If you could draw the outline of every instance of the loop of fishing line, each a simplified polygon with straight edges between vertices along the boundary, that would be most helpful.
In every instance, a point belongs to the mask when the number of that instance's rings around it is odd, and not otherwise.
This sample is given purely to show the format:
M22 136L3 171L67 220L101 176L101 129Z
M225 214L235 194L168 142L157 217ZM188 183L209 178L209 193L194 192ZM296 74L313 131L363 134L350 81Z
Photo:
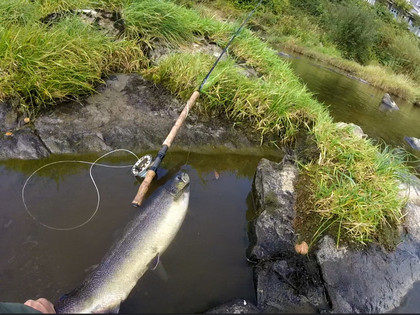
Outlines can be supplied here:
M122 165L116 166L96 163L103 158L113 153L121 151L126 152L131 154L139 160L138 156L130 150L122 149L116 149L105 154L96 159L94 162L75 160L65 160L53 162L44 165L33 172L26 180L23 186L21 194L23 203L26 211L29 215L34 220L41 225L49 229L60 231L67 231L76 229L81 227L85 225L92 220L92 219L96 214L99 208L100 202L100 195L99 190L92 174L93 165L110 168L125 168L132 167L132 165ZM92 182L95 188L97 196L97 202L95 210L91 216L84 222L78 225L71 227L64 228L60 228L48 225L40 221L30 212L28 207L25 201L25 189L28 183L33 176L39 171L49 166L64 163L75 163L90 164L89 174Z

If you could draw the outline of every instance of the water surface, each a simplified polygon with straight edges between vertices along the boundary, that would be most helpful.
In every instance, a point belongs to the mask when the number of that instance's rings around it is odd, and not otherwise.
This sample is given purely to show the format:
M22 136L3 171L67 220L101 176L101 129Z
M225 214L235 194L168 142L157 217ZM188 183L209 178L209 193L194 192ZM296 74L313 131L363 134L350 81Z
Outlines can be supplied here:
M392 96L400 109L399 111L389 112L383 112L379 110L379 105L385 92L368 84L362 82L348 77L331 68L318 65L317 63L302 56L288 58L294 71L302 80L317 99L327 105L331 115L336 122L341 122L358 124L369 137L380 140L394 147L402 146L411 152L415 153L404 140L404 136L420 138L420 108L413 105L396 96Z
M252 269L246 259L245 251L248 244L246 215L253 210L250 194L253 175L261 156L231 155L202 155L185 152L171 152L165 159L151 190L161 185L181 169L186 170L191 177L191 194L188 215L175 240L160 259L165 273L149 271L144 275L121 307L122 313L183 313L202 312L235 298L245 298L255 303L255 294L252 276ZM119 237L124 226L139 210L130 205L139 185L130 172L130 168L118 169L95 167L93 173L101 194L100 210L89 223L78 229L69 231L50 230L40 225L27 214L21 200L21 189L26 178L37 168L51 160L34 161L5 161L0 164L0 250L2 258L0 262L0 301L22 302L30 298L45 297L53 301L77 286L101 259L114 241ZM96 205L96 194L89 177L89 165L61 164L49 167L32 178L26 189L25 198L29 209L37 219L45 224L57 227L67 227L80 224L92 215ZM121 157L100 162L116 165L127 165L135 162L134 158ZM60 156L53 159L81 159L93 161L97 156ZM277 161L281 157L269 157Z

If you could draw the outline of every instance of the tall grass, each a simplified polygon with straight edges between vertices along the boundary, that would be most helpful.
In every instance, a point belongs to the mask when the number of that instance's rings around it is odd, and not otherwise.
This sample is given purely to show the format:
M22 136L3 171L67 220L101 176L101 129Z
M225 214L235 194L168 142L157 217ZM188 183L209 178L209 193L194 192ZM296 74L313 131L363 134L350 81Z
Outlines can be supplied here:
M118 69L117 62L111 59L117 54L127 53L131 55L131 59L143 60L142 52L131 42L122 43L113 41L105 35L86 24L76 17L71 17L62 20L51 28L38 23L20 26L14 25L0 30L0 68L4 74L0 79L1 98L14 97L18 99L22 110L33 114L65 97L80 95L94 91L94 84L102 82L101 76L111 68ZM132 62L128 61L126 65L132 66Z
M345 235L348 239L365 244L374 240L382 240L386 237L383 230L390 227L394 228L401 223L403 216L402 210L405 201L398 197L399 190L398 185L400 178L408 173L408 169L405 165L406 156L398 151L386 146L383 150L379 145L375 145L368 140L357 137L348 129L338 128L327 120L318 123L313 130L321 154L317 163L313 163L303 166L307 174L311 179L311 187L315 201L313 211L319 214L326 222L337 223L338 227L337 244L340 240L340 234Z
M296 81L294 86L285 83L281 85L278 81L261 78L247 78L243 73L244 69L237 66L231 59L220 63L213 73L203 90L200 105L204 112L221 115L233 120L235 124L245 124L253 128L262 135L276 135L279 143L293 139L296 135L300 128L305 128L305 123L316 120L316 114L324 110L319 104L311 100L308 93ZM197 87L214 61L212 57L204 54L172 54L157 65L144 73L156 82L165 85L181 97L187 98Z

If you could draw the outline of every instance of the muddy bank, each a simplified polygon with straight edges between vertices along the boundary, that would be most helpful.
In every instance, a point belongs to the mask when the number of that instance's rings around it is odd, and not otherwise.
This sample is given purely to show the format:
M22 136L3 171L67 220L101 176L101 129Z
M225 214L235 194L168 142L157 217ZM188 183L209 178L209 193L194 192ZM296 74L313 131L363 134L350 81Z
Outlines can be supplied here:
M59 105L51 112L40 116L32 123L26 125L7 103L0 103L0 130L2 134L0 138L0 159L16 158L25 159L43 158L51 154L104 152L119 148L123 148L135 151L158 150L175 122L185 104L176 99L165 89L156 85L136 74L116 74L107 79L105 84L98 88L98 93L88 97L81 102L70 102ZM189 150L193 152L211 153L216 146L219 151L251 153L261 152L259 137L248 130L233 128L231 123L219 117L208 117L198 116L193 109L190 113L175 140L171 150Z

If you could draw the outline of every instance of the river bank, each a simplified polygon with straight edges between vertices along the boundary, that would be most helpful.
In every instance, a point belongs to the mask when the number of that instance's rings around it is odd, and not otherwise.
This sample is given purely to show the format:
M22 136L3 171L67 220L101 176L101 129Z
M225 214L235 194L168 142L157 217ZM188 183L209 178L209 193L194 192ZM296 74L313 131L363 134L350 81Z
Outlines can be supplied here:
M92 148L107 149L112 138L101 129L106 124L107 112L101 113L100 106L90 106L97 118L98 135L92 132L83 134L83 126L76 130L80 134L67 144L57 143L52 132L49 140L50 127L61 135L60 121L36 116L67 98L80 96L94 91L94 85L103 82L102 76L109 74L112 69L119 69L123 72L138 71L145 78L163 86L180 99L179 106L191 95L214 62L214 49L224 47L235 29L234 25L203 17L195 11L178 6L170 2L145 0L117 6L124 22L124 29L118 38L101 25L116 25L112 14L99 14L98 18L111 21L107 24L86 19L84 8L76 7L41 25L38 20L36 4L28 2L34 8L27 20L8 21L2 28L10 45L2 45L2 54L8 54L1 69L8 69L6 80L2 81L6 95L20 112L19 120L30 117L37 130L43 130L46 145L52 153L58 147L68 148L94 141ZM389 148L382 149L367 139L355 137L350 128L342 128L334 123L326 108L312 97L311 93L304 87L287 62L280 59L276 52L249 30L244 29L233 43L225 60L220 63L202 91L196 110L210 121L215 117L227 119L232 126L244 126L248 135L277 147L297 147L302 138L311 154L300 161L300 171L310 178L310 194L314 215L339 224L338 233L347 239L362 243L379 241L384 221L397 227L403 218L401 210L405 202L398 197L398 179L410 171L404 163L406 157ZM128 128L113 138L129 139L133 134L127 119L123 124ZM54 53L44 54L44 42L52 39ZM14 138L8 133L17 134L18 130L7 130L2 137L3 142ZM74 29L80 30L84 36L74 38ZM30 74L41 69L41 75L34 78ZM72 58L63 57L70 49ZM23 60L24 67L14 67ZM33 27L37 32L24 31ZM372 209L368 214L363 211L367 208ZM14 142L13 147L19 147L19 142ZM67 41L60 40L65 34ZM88 10L88 17L94 13ZM88 45L93 40L96 45Z
M420 96L420 85L416 82L406 76L394 73L390 70L379 65L370 65L364 66L357 63L337 56L333 56L319 52L315 49L294 43L293 41L289 41L272 45L275 47L303 55L316 61L319 61L325 64L330 65L345 72L350 75L360 78L366 81L371 85L393 95L397 96L412 103L419 102Z
M317 0L312 2L298 1L283 2L275 4L271 2L267 3L267 8L261 10L254 21L250 22L252 29L272 47L280 51L284 50L305 55L310 58L338 68L353 76L359 77L367 81L372 85L394 95L402 98L412 103L420 101L420 83L417 79L417 74L412 75L416 70L419 61L420 51L416 44L416 37L407 30L403 22L394 21L391 15L378 3L375 7L360 1L359 16L353 20L360 20L361 25L353 25L351 20L346 22L354 28L358 28L356 37L352 41L357 42L357 37L363 37L370 31L377 32L375 42L365 54L370 56L362 63L353 56L345 58L346 52L344 47L340 47L339 42L335 42L329 33L328 20L333 19L328 12L344 8L331 8L327 1ZM178 0L179 3L186 4L199 10L203 15L223 21L234 21L240 18L250 6L246 4L231 3L216 0L205 3L183 0ZM346 14L350 17L358 10L354 8ZM371 26L364 25L369 20L377 20ZM347 4L350 8L356 1L351 1ZM363 44L359 43L360 50L366 49ZM331 23L339 23L345 16ZM407 46L408 54L402 47ZM362 29L366 29L364 33L359 34ZM365 16L370 14L369 19Z

